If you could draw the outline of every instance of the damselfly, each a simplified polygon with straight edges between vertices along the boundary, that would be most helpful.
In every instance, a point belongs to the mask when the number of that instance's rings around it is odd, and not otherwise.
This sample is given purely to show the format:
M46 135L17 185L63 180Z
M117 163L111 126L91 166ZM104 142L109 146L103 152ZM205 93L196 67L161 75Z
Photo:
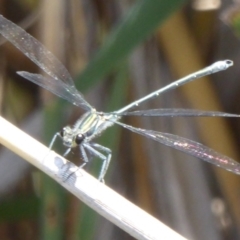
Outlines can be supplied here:
M133 115L138 116L206 116L229 117L240 117L240 115L220 112L208 111L202 111L187 109L155 109L127 112L129 110L140 105L142 103L157 96L162 93L178 87L186 83L207 75L224 70L233 65L232 60L219 61L201 70L189 75L143 97L116 111L108 113L99 112L85 100L82 94L77 90L69 73L59 60L38 41L18 26L0 15L0 33L45 72L48 74L48 78L42 75L22 71L17 73L21 76L50 91L77 106L82 108L86 111L72 127L68 126L63 128L61 132L55 134L49 146L51 149L57 137L62 138L63 143L67 148L64 157L75 147L79 147L84 163L79 167L83 167L88 161L88 153L99 158L103 161L98 180L103 181L111 159L111 149L93 142L94 139L98 136L106 129L114 124L117 124L129 130L196 157L238 174L240 174L240 164L232 159L217 152L199 143L176 135L138 128L119 122L121 117Z

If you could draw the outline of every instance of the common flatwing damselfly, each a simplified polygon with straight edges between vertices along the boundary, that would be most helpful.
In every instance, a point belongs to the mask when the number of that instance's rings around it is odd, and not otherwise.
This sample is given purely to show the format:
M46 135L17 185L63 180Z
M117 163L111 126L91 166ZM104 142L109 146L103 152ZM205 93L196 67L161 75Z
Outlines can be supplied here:
M232 159L217 152L197 142L172 134L149 130L134 127L120 122L121 116L153 116L157 117L162 116L183 116L240 117L240 115L213 111L202 111L187 109L157 109L143 110L128 112L131 109L139 106L140 104L153 98L164 92L171 90L191 81L210 74L225 70L234 64L231 60L219 61L203 69L178 80L143 97L116 111L108 113L99 112L85 100L82 94L77 90L69 73L62 63L38 41L24 30L7 19L0 15L0 33L48 75L48 77L38 74L31 73L23 71L16 72L21 76L46 89L86 111L72 127L66 126L59 132L54 135L49 147L51 149L57 137L60 137L67 148L64 157L75 147L79 147L83 160L82 168L88 161L88 153L101 159L103 162L99 175L99 180L103 181L110 162L112 153L109 148L93 142L94 139L110 126L117 124L131 131L186 153L240 175L240 164Z

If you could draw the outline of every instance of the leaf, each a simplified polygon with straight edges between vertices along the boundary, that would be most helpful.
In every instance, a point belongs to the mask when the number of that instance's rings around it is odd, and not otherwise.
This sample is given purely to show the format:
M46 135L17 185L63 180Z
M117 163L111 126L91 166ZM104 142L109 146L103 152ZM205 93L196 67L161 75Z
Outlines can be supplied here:
M187 0L173 0L169 1L163 0L143 0L141 1L137 1L135 5L129 10L115 30L109 35L101 49L99 51L82 72L76 79L76 84L78 88L84 91L90 88L98 81L105 76L125 58L143 41L162 23Z

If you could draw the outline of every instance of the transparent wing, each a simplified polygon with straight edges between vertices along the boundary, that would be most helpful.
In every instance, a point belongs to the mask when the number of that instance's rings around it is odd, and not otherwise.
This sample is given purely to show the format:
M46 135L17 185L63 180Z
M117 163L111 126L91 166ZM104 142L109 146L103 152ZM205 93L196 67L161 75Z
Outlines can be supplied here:
M157 116L176 117L240 117L240 115L236 114L231 114L223 112L211 111L205 111L190 109L173 109L169 108L171 109L158 109L142 110L130 112L124 112L116 115L127 116L154 116L159 117Z
M75 86L73 81L68 71L59 60L38 41L24 30L12 22L8 20L1 15L0 16L0 33L24 54L38 66L50 76L52 77L51 81L55 81L57 82L52 84L56 86L59 84L62 86L64 85L59 82L64 82L66 87L67 85L69 90L75 88ZM82 101L80 105L86 104L88 108L92 108L90 104L85 100L84 100L83 96L79 94L78 101ZM41 86L47 89L47 86ZM75 92L79 92L76 89ZM36 84L41 85L36 82ZM29 78L26 79L30 80ZM44 84L44 82L41 83Z
M240 174L240 163L237 162L232 159L217 152L199 143L179 136L167 133L165 133L137 128L118 122L115 122L118 124L131 131L142 135L148 138L152 139L165 145L181 151L198 158L218 166L219 167L223 168L236 174Z
M83 108L87 110L90 108L76 88L72 86L70 86L61 81L56 81L51 78L44 77L43 75L39 74L33 74L28 72L20 71L22 72L17 72L17 74L42 87L62 98L70 102L75 105Z

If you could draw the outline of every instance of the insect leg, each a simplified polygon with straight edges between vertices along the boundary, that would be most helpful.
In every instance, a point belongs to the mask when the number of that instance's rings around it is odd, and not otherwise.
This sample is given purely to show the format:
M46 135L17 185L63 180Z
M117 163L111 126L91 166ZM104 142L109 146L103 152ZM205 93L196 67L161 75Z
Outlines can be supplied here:
M79 169L80 168L82 168L89 162L88 157L85 150L83 145L81 143L80 148L80 149L84 163L80 165Z
M102 182L104 183L104 177L107 171L111 158L111 150L98 144L92 143L90 144L84 144L85 147L93 154L103 160L103 162L98 179ZM108 155L106 156L104 155L95 149L94 148L94 147L100 150L105 152Z
M57 137L60 137L60 133L57 132L53 137L49 145L49 149L52 149L53 145L56 140Z
M69 153L71 150L71 148L68 148L63 155L64 157L69 154Z
M96 143L90 143L90 145L101 151L105 152L108 155L104 157L107 159L105 160L104 161L99 175L99 179L102 179L103 180L106 173L108 169L112 155L112 153L111 149L108 148Z

